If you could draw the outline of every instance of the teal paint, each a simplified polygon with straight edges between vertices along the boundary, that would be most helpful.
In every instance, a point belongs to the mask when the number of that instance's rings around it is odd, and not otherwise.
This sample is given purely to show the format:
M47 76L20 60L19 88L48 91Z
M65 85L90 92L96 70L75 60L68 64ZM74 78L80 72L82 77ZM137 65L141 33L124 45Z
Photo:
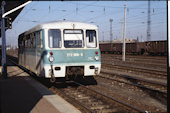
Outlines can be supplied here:
M50 64L49 59L48 61L48 56L50 56L49 53L52 52L53 52L53 56L55 59L53 63L53 64L64 63L89 63L87 62L92 63L101 63L101 54L99 49L77 49L65 50L61 49L63 50L47 50L43 53L45 53L44 56L44 64ZM97 61L93 58L95 58L95 56L99 56L99 60ZM98 54L96 55L95 51L96 52L97 50Z

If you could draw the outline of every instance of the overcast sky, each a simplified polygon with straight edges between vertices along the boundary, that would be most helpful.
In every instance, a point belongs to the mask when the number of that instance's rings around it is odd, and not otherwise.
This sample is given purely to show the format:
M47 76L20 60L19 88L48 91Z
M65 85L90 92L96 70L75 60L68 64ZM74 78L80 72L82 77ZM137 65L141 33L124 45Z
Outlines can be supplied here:
M7 31L6 34L7 41L7 45L11 45L13 46L17 45L18 35L27 30L39 24L52 21L57 21L65 19L69 21L76 21L89 23L97 25L99 28L99 41L106 40L110 40L110 24L109 19L113 19L112 27L113 39L122 39L122 34L124 14L124 7L125 1L66 1L62 2L58 1L34 1L26 6L18 16L15 20L12 25L12 29ZM126 18L126 37L134 39L139 38L139 41L146 41L147 24L148 12L148 1L127 1ZM151 19L151 40L167 40L167 14L166 1L151 1L150 15Z

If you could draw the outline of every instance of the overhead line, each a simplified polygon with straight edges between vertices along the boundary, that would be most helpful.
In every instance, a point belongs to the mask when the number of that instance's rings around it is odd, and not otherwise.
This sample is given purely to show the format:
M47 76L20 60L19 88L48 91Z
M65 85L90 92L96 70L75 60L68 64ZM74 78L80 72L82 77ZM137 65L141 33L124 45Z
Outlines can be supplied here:
M16 23L15 21L13 26L15 27L21 18L23 18L30 10L31 8L32 10L33 5L32 3L29 9L26 9L25 13L19 18L17 19L19 20L16 20ZM34 6L37 5L38 3L37 1L37 4L34 4Z
M98 5L90 5L92 4L88 5L88 6L101 7L114 8L125 8L123 6L121 7L116 7L110 6ZM128 7L126 8L133 9L149 9L147 8L138 8ZM154 9L167 9L165 8L160 8L154 7ZM80 3L79 5L83 5L87 6L87 4ZM72 4L74 4L73 2ZM71 2L70 1L70 3L71 3ZM140 6L141 6L141 5L140 4Z

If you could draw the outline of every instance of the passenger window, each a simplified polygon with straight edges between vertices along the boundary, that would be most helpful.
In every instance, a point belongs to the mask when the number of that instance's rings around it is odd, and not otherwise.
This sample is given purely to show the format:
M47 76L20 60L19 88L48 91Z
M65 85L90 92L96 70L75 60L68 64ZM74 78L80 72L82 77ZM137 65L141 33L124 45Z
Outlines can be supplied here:
M31 44L30 43L30 38L28 39L27 40L27 45L29 49Z
M49 47L51 48L60 48L61 46L61 31L57 29L52 29L48 30Z
M33 48L33 37L34 39L33 33L31 33L30 38L30 48Z
M42 35L42 31L40 31L40 48L44 47L43 46L43 42Z
M25 48L24 41L23 39L22 42L22 49Z
M87 46L88 48L92 48L97 47L96 33L96 31L94 30L86 30L86 36Z
M33 48L36 48L36 37L34 37L33 40Z
M35 40L36 42L34 44L36 45L36 43L37 42L37 48L42 48L42 31L38 31L35 33L37 41Z
M25 40L25 46L27 49L27 40Z

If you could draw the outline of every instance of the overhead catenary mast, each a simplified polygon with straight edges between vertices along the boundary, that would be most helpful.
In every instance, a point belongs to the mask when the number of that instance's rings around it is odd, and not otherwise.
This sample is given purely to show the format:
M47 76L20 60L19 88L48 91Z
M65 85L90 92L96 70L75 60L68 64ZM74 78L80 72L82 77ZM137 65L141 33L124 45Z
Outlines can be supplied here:
M147 27L147 41L151 41L151 36L150 32L151 30L150 26L151 22L150 17L150 0L148 0L148 14Z
M126 31L126 0L125 0L124 11L124 23L123 36L123 42L122 55L122 61L125 61L125 52L126 48L124 47L127 45L125 45Z
M110 21L110 44L112 41L112 35L113 37L112 30L112 25L113 19L108 20Z

